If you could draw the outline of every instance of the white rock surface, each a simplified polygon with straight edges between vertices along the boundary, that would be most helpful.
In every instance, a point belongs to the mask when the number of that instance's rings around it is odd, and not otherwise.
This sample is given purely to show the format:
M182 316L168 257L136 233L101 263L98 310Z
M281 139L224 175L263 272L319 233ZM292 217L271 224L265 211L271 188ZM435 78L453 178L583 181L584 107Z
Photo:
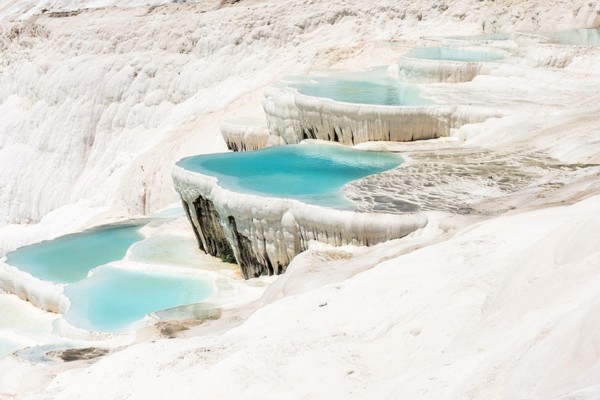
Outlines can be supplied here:
M402 237L426 225L427 217L421 213L386 214L382 213L361 213L308 204L292 199L259 196L233 192L219 186L216 178L176 166L173 171L174 184L183 201L193 228L197 234L200 247L213 256L222 257L226 255L225 247L232 250L236 261L246 278L278 274L284 270L296 255L307 249L310 242L315 241L334 246L352 245L357 246L367 246ZM216 238L223 238L227 243L216 248L209 243Z
M229 149L233 151L247 151L261 149L267 147L269 137L269 133L266 126L266 122L259 119L240 119L238 120L226 120L221 123L220 128L221 133Z
M487 219L430 216L430 225L408 237L369 248L331 249L317 245L296 259L258 303L224 310L223 318L192 329L180 339L151 341L141 332L136 343L96 361L46 365L11 356L0 361L0 397L23 399L299 398L546 399L600 399L599 307L600 245L597 235L600 211L600 177L589 176L535 198L521 198L511 213ZM185 155L226 150L218 126L229 113L255 113L263 88L284 76L328 67L359 68L391 63L407 49L388 46L391 41L423 45L421 37L501 31L598 27L600 4L592 2L543 1L385 1L381 2L288 0L273 2L248 0L215 10L216 4L170 4L157 8L104 8L67 17L29 16L48 6L51 12L121 4L114 2L41 2L5 0L0 3L0 139L0 242L3 252L18 245L86 227L112 218L151 212L177 199L170 178L172 162ZM451 134L469 145L491 150L532 149L570 163L598 163L600 152L598 106L598 50L577 46L540 46L533 40L518 40L522 66L508 65L454 88L453 97L474 99L474 107L490 102L510 109L511 115L460 128ZM446 87L430 92L442 99Z
M279 143L294 144L306 139L315 139L338 142L347 145L352 145L374 140L405 141L422 140L448 136L452 127L452 107L404 106L400 107L368 104L354 104L303 95L291 89L268 88L263 104L267 118L270 134L269 143Z
M367 258L376 260L386 250L388 260L370 270L339 282L285 297L261 308L243 324L223 334L137 344L89 366L59 374L42 393L21 398L125 397L134 399L176 397L275 398L283 392L293 398L380 398L401 397L435 399L477 398L486 399L525 398L597 398L599 355L597 343L597 319L600 254L596 231L600 200L598 196L570 205L513 214L474 225L438 243L411 251L393 242L373 250ZM303 275L324 273L330 267L345 275L346 265L362 264L364 255L353 260L351 249L346 255L335 249L329 257L345 257L344 263L324 263L325 259L302 260L308 268ZM273 375L273 379L263 379L265 371Z

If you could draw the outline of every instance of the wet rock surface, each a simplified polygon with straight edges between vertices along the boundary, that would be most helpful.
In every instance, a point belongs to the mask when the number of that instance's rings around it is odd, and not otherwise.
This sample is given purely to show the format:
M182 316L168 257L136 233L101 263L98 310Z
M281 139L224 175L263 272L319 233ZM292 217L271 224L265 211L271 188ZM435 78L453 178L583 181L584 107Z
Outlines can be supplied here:
M358 209L363 212L375 212L398 213L424 211L443 211L458 214L484 213L484 214L505 212L509 208L485 209L478 205L490 199L500 199L522 191L540 192L560 188L578 172L583 175L592 174L600 170L600 166L593 165L564 163L551 158L540 152L517 152L509 153L459 147L453 149L447 149L409 153L410 161L395 169L350 183L345 190L346 197L357 204Z
M157 324L155 326L161 336L170 339L176 338L180 333L188 330L193 327L197 326L205 322L201 320L183 320L181 321L170 321L160 322Z
M63 350L55 351L48 352L47 355L52 358L59 359L65 362L70 362L84 360L90 360L98 358L104 356L109 353L109 349L104 349L93 347L87 348L75 348Z
M367 246L402 237L426 225L427 217L423 214L410 212L392 215L384 213L369 214L308 204L293 199L265 197L232 192L219 186L214 178L176 167L173 173L175 187L181 196L188 218L193 226L200 249L227 262L237 262L245 279L268 275L282 274L293 258L308 247L310 242L314 240L334 246L354 245Z

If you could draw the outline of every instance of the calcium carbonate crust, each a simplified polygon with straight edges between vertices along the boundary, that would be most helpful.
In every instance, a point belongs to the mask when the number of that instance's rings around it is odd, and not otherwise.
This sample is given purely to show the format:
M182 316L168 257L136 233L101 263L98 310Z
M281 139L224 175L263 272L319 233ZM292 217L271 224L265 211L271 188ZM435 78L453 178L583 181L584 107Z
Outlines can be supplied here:
M421 213L390 214L376 213L362 213L332 209L303 203L297 200L264 197L230 191L219 186L216 178L183 169L176 166L173 171L173 178L176 190L180 194L184 208L193 227L201 249L214 256L238 263L245 278L282 273L295 256L308 248L309 242L314 240L336 246L349 245L366 246L405 236L427 224L427 217Z
M41 280L24 271L0 261L0 290L17 296L24 300L28 301L37 307L43 310L56 313L65 313L69 306L69 302L63 293L64 285Z
M390 141L401 142L430 139L450 136L451 130L465 124L481 122L491 117L501 116L497 110L476 108L460 105L398 106L347 103L334 100L303 95L290 88L271 87L266 90L263 107L266 114L270 136L267 145L294 144L306 139L316 139L337 142L347 145L353 145L369 141Z
M255 150L265 148L267 145L269 134L266 126L245 124L228 121L221 122L220 129L221 133L229 149L233 151L240 151Z

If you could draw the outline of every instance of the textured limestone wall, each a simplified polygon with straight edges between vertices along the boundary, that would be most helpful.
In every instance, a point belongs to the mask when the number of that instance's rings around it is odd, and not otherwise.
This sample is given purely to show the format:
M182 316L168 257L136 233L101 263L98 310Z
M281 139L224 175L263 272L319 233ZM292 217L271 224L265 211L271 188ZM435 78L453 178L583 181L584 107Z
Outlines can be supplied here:
M245 278L282 273L295 255L307 249L310 241L315 240L336 246L351 244L356 245L370 245L404 236L426 225L427 219L425 215L418 213L394 214L378 214L336 210L318 206L305 204L295 200L263 197L232 192L219 186L216 178L175 167L173 174L174 183L198 240L199 247L207 253L238 264Z
M500 115L497 111L463 106L438 105L428 106L388 106L345 103L323 98L311 97L300 94L292 89L271 87L266 91L263 106L266 114L270 136L268 141L270 145L298 143L305 139L316 139L339 142L349 146L368 141L409 141L438 138L448 136L452 129L467 123L480 122L490 117Z
M244 151L261 149L266 147L268 142L269 134L266 126L240 123L229 121L223 121L220 126L220 130L229 150L236 151Z
M13 294L43 310L56 313L65 313L69 306L69 301L63 293L64 284L57 284L39 279L26 272L22 271L15 267L5 263L5 257L0 260L0 291L7 293Z
M285 89L271 89L265 93L263 104L266 114L271 137L270 142L277 142L278 138L286 144L298 143L305 139L318 139L339 142L349 146L367 141L379 140L406 141L435 138L449 135L452 107L401 107L353 104L302 95Z
M403 57L398 64L398 73L399 79L415 83L430 82L443 82L450 83L467 82L473 80L477 75L488 72L492 69L494 64L478 62L441 61Z

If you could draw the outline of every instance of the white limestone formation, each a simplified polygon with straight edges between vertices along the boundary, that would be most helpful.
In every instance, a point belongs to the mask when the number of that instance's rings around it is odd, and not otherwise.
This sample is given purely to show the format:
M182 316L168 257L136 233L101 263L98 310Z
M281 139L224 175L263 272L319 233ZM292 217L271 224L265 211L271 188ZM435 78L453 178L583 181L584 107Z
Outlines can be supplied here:
M427 83L432 82L444 82L448 83L467 82L472 80L478 75L488 73L497 67L496 63L484 62L474 62L429 60L409 57L402 57L398 64L398 71L399 79L411 82Z
M56 313L64 313L68 308L69 302L63 293L64 285L41 280L23 271L0 260L0 290L17 296L24 300L28 301L35 306L43 310Z
M269 134L266 126L266 122L247 119L242 119L240 120L226 120L221 123L220 128L221 133L229 149L233 151L240 151L255 150L265 148L267 145Z
M305 204L297 200L265 197L233 192L219 186L217 178L186 170L176 165L173 171L173 179L196 235L200 248L212 255L237 262L246 278L257 277L264 274L272 275L281 273L296 255L308 248L309 242L313 240L336 246L351 245L366 246L402 237L426 225L427 217L420 213L389 214L377 213L360 213Z
M598 48L544 44L515 38L514 64L505 64L468 82L428 84L427 95L464 121L497 111L498 117L452 129L448 141L402 143L402 151L423 146L443 156L435 166L443 171L464 160L470 147L482 152L482 164L495 162L484 153L540 152L587 173L583 176L566 164L560 181L550 174L544 187L527 187L505 199L494 199L486 205L494 214L460 216L428 212L428 224L406 237L368 247L352 246L332 247L314 242L289 265L285 275L243 281L253 296L234 291L221 317L179 332L179 339L165 339L159 325L136 332L130 342L74 340L75 334L31 336L22 346L102 347L111 351L104 358L68 363L46 360L47 347L34 347L0 359L0 397L14 399L243 399L292 397L338 399L514 399L595 400L599 398L600 264L600 179L587 164L600 164L600 77ZM261 98L263 89L286 76L337 68L354 70L393 63L404 53L391 42L410 48L430 44L422 37L600 27L600 3L592 1L535 0L512 1L310 0L171 1L161 0L3 0L0 7L0 253L28 243L162 208L177 199L170 176L172 163L187 155L227 150L218 125L230 115L255 115L249 99ZM291 101L282 120L269 122L286 134L270 136L267 144L281 144L287 134L293 139L298 110ZM13 337L14 312L7 313L3 303L0 309L0 340ZM460 189L479 195L496 176L479 175L477 185L469 185L469 170ZM37 326L67 332L49 316L25 310ZM457 193L454 180L431 189L438 198ZM235 267L226 268L221 287L240 285ZM275 227L298 224L304 216L286 212ZM269 232L270 221L255 219L242 229ZM235 206L218 190L211 192L223 207ZM379 142L374 145L397 150L397 144Z
M271 87L265 91L263 105L267 118L270 133L269 144L294 144L306 139L317 139L337 142L347 145L353 145L369 141L414 141L449 136L451 129L470 123L480 122L488 118L503 115L500 111L489 108L452 105L404 106L394 106L346 103L324 98L311 97L299 93L294 89L286 87Z
M394 77L400 80L415 83L434 83L441 82L452 83L467 82L481 74L488 74L498 68L498 63L506 63L511 55L511 51L515 51L516 45L513 41L494 41L459 39L450 39L440 38L440 51L449 50L459 56L465 56L466 60L440 59L434 59L411 54L411 51L401 57L395 69ZM490 60L472 61L466 61L469 56L477 55ZM416 51L427 51L423 48Z
M428 106L392 106L357 104L340 102L325 98L320 98L303 95L290 88L271 88L266 90L263 105L266 114L271 138L270 143L281 141L288 144L298 143L305 139L317 139L337 142L348 145L352 145L373 140L406 141L441 137L449 134L452 109L448 107L432 108Z

